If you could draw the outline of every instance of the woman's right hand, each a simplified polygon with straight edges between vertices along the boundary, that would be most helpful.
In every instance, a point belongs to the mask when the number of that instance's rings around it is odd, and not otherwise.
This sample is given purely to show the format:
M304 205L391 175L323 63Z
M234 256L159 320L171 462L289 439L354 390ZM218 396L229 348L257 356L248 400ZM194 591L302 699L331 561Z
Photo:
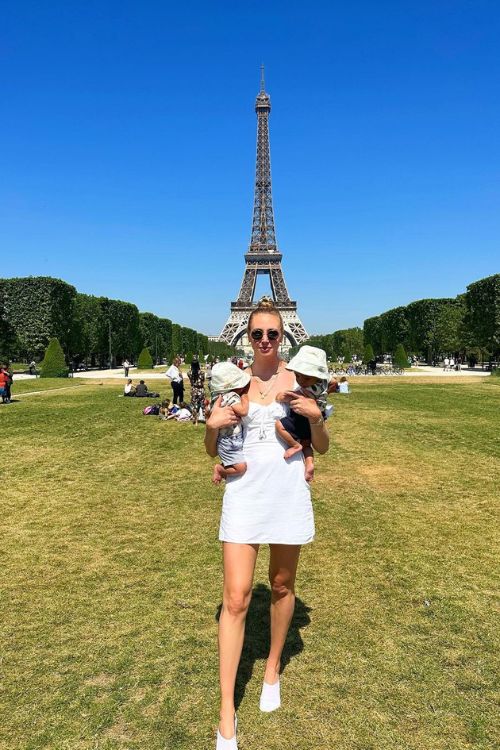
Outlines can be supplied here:
M219 396L212 406L210 415L206 423L206 427L211 430L215 430L236 425L238 421L238 418L231 407L232 406L221 406L222 396Z

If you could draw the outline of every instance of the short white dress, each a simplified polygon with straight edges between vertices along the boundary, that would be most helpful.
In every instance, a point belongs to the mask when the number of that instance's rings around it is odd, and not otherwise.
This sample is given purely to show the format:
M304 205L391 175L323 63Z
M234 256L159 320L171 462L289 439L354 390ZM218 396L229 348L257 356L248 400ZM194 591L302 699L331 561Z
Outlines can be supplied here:
M303 545L313 541L315 530L310 488L304 477L304 462L302 452L285 461L283 454L288 446L278 438L275 428L275 421L285 416L287 407L277 401L267 405L250 402L248 415L242 419L244 430L243 450L248 469L244 475L226 479L218 540L235 543Z

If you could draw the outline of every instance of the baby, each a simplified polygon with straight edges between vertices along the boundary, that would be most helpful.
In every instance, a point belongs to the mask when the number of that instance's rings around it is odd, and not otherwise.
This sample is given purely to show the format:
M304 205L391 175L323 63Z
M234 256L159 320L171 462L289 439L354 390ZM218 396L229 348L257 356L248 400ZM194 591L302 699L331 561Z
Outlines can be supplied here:
M327 416L327 403L328 371L326 353L320 348L305 345L301 348L295 357L293 357L285 368L294 371L298 386L292 391L281 392L277 396L277 401L291 402L297 394L314 399L318 405L325 420ZM284 454L285 460L299 452L303 451L305 464L305 480L311 482L314 476L314 462L311 444L311 429L309 421L305 416L296 413L290 408L289 413L281 419L276 421L276 428L277 434L289 447Z
M212 407L218 397L222 395L221 406L231 406L234 412L240 419L248 414L249 406L248 391L251 379L249 375L230 362L216 363L212 369L210 386ZM212 480L216 485L228 477L243 475L246 471L247 465L243 453L243 427L239 421L236 425L220 429L217 441L217 449L221 463L214 467Z

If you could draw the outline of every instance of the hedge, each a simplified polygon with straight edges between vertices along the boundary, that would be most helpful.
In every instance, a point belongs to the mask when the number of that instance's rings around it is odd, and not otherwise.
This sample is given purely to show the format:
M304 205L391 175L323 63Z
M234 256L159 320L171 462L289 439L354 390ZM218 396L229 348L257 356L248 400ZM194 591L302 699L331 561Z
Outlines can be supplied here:
M3 301L4 316L15 335L15 343L11 341L10 357L23 361L41 358L51 338L57 337L63 349L68 354L71 341L74 304L76 289L62 280L46 277L28 277L24 278L0 279L0 295Z
M109 366L110 348L113 365L119 364L126 358L135 360L143 347L147 346L156 358L167 358L190 351L202 356L211 352L215 356L226 357L235 353L234 349L221 342L209 342L206 335L150 313L140 313L135 305L124 301L78 293L74 287L61 280L48 277L29 277L16 279L0 279L0 358L8 360L28 361L41 358L51 338L58 338L68 362L86 361L92 365Z

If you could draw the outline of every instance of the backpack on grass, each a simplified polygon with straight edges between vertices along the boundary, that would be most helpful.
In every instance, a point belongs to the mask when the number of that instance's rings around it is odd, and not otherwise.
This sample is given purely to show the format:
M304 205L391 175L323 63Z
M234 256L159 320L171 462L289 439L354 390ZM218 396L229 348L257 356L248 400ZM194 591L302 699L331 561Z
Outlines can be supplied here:
M160 409L160 405L158 404L155 404L147 406L143 409L143 415L159 415Z

